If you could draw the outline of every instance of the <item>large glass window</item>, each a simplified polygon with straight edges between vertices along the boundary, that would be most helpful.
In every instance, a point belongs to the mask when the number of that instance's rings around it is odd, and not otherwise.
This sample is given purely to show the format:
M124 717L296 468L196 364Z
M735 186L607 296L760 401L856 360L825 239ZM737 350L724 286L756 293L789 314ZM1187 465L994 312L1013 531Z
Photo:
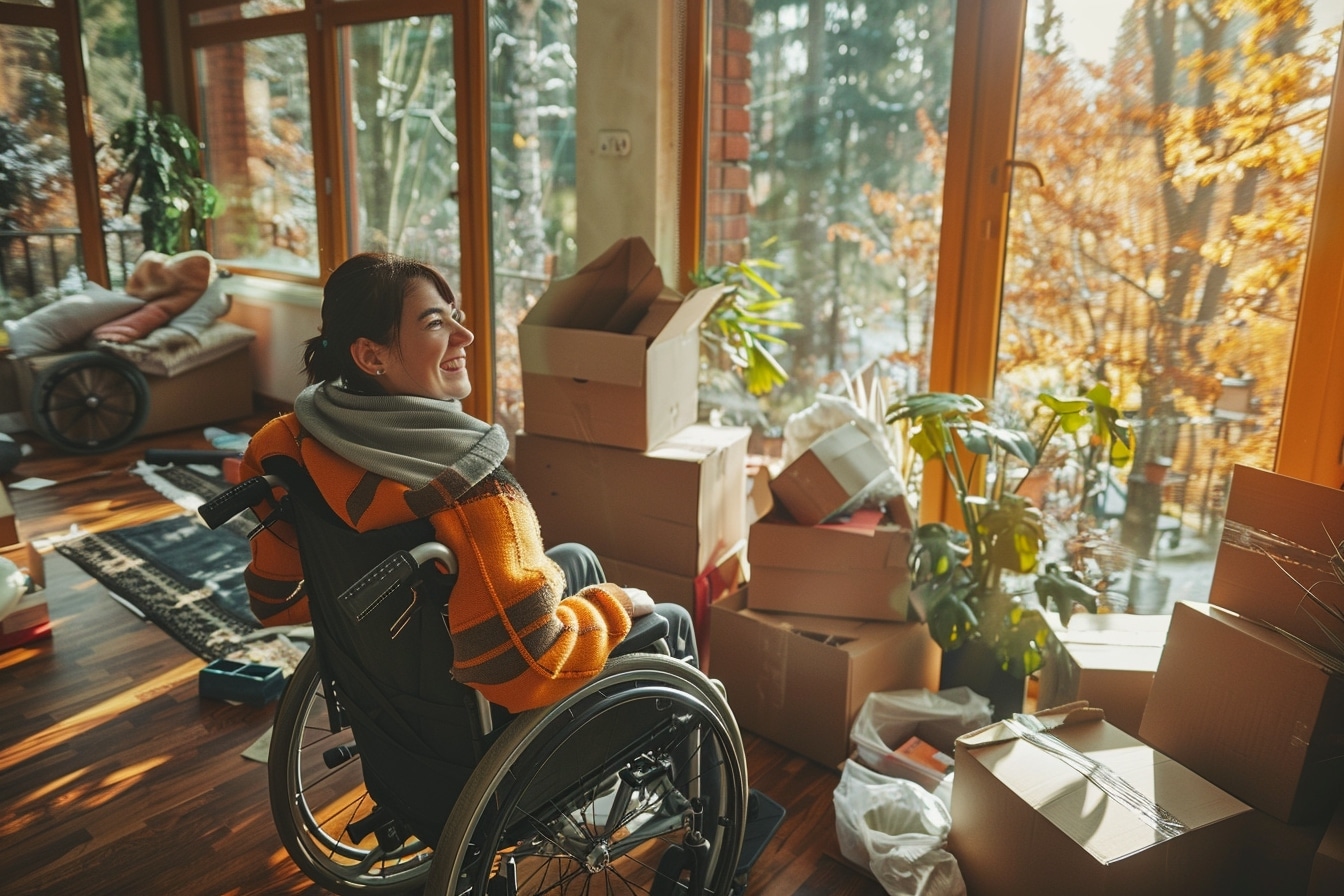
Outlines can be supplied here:
M512 434L522 426L522 397L517 334L517 324L555 276L568 276L576 269L575 164L575 91L577 68L575 52L578 4L572 0L523 3L490 0L487 42L489 77L495 381L494 418Z
M223 201L223 212L211 224L211 250L217 258L264 270L315 276L318 270L317 204L306 41L302 34L284 34L244 41L208 45L196 51L195 60L206 177L219 191Z
M751 408L737 416L775 430L822 391L837 391L842 381L876 364L890 381L910 390L927 384L932 312L934 305L955 20L954 0L857 4L816 1L713 5L719 17L712 20L704 263L706 267L761 258L778 267L757 267L792 303L791 316L801 327L777 333L788 342L779 355L791 378L785 386L758 400L740 393L705 395L707 401L723 408Z
M1072 465L1055 467L1057 494L1072 496L1050 507L1064 534L1115 540L1134 559L1157 562L1158 590L1174 578L1179 599L1204 600L1231 469L1236 463L1274 468L1303 275L1344 11L1339 3L1102 3L1095 0L1034 0L1029 4L1014 155L1037 169L1017 168L1012 184L995 393L1001 407L1030 407L1041 390L1073 395L1102 380L1137 427L1137 462L1084 496Z
M459 282L461 263L457 181L459 176L452 22L450 17L413 18L347 27L339 35L342 78L343 146L352 214L348 215L349 243L355 251L383 251L414 257L440 268L453 284Z

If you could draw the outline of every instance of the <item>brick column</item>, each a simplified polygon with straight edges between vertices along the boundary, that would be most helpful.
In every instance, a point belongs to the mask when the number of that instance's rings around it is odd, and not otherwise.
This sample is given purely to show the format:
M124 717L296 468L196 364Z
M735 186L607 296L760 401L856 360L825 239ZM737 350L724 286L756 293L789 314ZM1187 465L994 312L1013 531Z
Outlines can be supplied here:
M710 110L706 188L704 265L709 266L738 261L746 257L749 249L749 220L753 207L749 196L751 119L748 105L751 99L751 64L748 56L752 45L750 26L753 14L753 0L714 0L712 8Z

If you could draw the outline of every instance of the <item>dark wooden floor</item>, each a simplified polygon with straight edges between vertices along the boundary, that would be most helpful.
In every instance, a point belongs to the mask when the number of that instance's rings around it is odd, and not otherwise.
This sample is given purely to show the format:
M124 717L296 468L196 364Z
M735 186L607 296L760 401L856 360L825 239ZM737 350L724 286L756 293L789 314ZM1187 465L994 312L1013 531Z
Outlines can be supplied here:
M0 892L125 896L264 896L325 893L300 876L279 844L268 813L264 766L239 754L269 727L272 710L199 699L196 681L202 660L107 597L105 591L65 558L50 550L45 555L47 597L54 626L53 640L0 653ZM882 896L879 884L827 856L836 854L832 795L839 774L749 734L747 741L751 783L785 805L789 816L755 869L749 891L754 896ZM119 451L92 458L62 456L28 434L18 436L36 450L3 480L7 485L30 476L55 480L57 484L39 491L9 490L22 537L33 541L77 526L99 532L181 513L127 471L148 447L209 448L198 430L138 441ZM229 425L230 430L253 431L265 420L261 416Z

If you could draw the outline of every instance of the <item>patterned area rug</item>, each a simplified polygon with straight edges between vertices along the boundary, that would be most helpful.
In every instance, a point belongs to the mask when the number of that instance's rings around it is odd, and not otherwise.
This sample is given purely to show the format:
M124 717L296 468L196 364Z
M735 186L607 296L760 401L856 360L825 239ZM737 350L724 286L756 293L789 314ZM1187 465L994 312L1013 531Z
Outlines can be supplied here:
M247 513L216 531L205 526L193 512L143 525L87 535L60 543L56 549L83 569L109 591L130 604L196 654L208 660L224 657L281 665L289 670L302 652L286 641L278 645L247 637L261 629L250 611L242 573L250 558L247 533L255 522ZM181 505L194 508L228 487L223 479L193 467L174 466L136 469L152 486Z

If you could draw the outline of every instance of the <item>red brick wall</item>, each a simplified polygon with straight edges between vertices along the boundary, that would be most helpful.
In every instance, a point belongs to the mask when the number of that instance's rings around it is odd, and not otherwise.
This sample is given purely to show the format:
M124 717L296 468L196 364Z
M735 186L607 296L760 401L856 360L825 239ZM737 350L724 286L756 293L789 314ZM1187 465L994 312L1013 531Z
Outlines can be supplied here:
M748 190L750 178L749 160L751 121L748 105L751 99L751 65L748 55L753 41L749 29L753 13L753 0L713 0L711 15L711 34L710 115L705 192L705 267L746 258L748 251L749 220L752 209Z

